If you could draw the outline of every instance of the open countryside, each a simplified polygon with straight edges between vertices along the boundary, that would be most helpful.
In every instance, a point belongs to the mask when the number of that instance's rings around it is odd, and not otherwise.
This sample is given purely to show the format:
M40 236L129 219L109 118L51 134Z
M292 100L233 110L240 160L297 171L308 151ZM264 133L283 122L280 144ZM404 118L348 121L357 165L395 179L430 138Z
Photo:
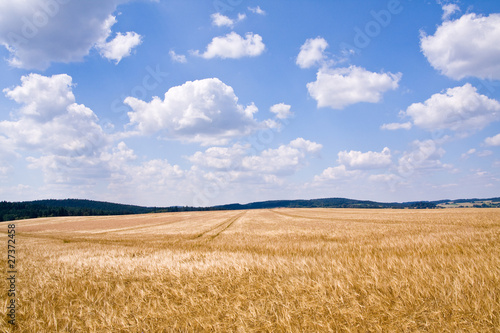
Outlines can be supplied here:
M187 212L117 216L55 217L16 221L17 271L17 326L19 332L229 332L281 332L388 332L392 331L467 332L497 332L500 325L500 210L491 208L473 208L428 210L336 209L306 208ZM6 333L10 328L5 305L0 329ZM7 294L2 292L0 302L7 305ZM8 289L7 280L3 279L4 290Z

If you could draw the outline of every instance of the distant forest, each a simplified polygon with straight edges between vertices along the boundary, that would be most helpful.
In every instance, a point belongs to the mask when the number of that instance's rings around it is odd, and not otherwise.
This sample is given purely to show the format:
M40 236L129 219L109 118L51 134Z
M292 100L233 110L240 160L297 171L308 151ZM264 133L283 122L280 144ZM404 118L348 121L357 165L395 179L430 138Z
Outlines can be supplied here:
M146 207L80 199L48 200L43 200L19 202L0 202L0 222L41 217L76 216L121 215L155 213L189 211L226 210L259 209L290 208L338 208L417 209L429 209L449 207L500 207L500 198L482 199L471 199L428 201L397 203L387 203L339 198L326 198L322 199L300 200L280 200L257 202L246 204L232 204L207 207L174 206L168 207Z
M48 200L43 200L20 202L0 202L0 222L5 221L44 217L75 216L121 215L140 214L163 212L173 212L191 210L207 210L207 208L181 207L176 206L163 208L128 205L119 204L89 200L75 199L69 199L57 200L52 199Z

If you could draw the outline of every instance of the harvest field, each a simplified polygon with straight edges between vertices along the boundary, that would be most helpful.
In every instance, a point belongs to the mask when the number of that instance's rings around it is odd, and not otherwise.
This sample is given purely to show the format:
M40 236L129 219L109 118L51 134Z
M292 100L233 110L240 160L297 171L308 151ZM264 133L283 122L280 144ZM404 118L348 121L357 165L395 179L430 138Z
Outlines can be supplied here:
M61 217L16 221L17 289L16 331L21 332L294 332L500 332L500 209L464 209L429 210L284 209L237 211L194 212L98 217ZM8 282L2 277L1 308L2 315L1 332L13 331L6 314ZM7 248L7 223L1 223L5 252ZM3 255L4 268L8 264Z

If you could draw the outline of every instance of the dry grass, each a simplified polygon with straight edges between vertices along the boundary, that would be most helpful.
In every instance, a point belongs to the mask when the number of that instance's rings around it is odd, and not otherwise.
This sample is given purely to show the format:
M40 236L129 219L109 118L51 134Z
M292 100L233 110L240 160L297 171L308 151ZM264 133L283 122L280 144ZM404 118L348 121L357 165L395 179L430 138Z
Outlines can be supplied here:
M109 217L79 217L36 219L17 222L18 289L17 332L263 332L500 332L500 209L422 210L279 209L247 211L171 213L167 214ZM1 292L1 331L11 332L5 316L6 292ZM7 290L6 280L2 279L3 290ZM5 223L0 231L6 234Z

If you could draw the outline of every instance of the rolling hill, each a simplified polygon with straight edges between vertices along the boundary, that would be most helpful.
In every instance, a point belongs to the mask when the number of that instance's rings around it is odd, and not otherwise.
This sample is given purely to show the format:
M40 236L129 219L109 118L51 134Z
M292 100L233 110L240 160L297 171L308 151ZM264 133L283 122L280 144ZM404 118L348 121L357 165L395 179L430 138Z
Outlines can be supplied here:
M68 216L116 215L141 214L167 212L192 211L225 210L265 209L280 208L333 208L400 209L424 209L474 207L479 208L500 207L500 197L485 199L466 199L410 202L394 202L390 203L342 198L327 198L304 200L274 200L248 203L244 204L236 203L206 207L175 206L163 207L147 207L81 199L66 199L60 200L54 199L18 202L0 202L0 221L8 221L22 219L42 217Z

